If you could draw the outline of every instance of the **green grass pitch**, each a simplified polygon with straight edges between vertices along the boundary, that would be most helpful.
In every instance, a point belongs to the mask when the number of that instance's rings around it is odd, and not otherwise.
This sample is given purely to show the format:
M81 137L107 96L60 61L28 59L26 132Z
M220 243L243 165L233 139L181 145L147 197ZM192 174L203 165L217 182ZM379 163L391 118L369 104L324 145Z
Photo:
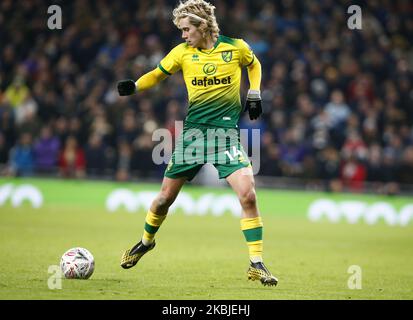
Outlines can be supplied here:
M413 226L404 227L391 227L381 224L370 226L362 223L351 225L344 223L333 224L326 222L312 223L304 218L264 215L264 259L268 268L280 279L277 287L263 287L260 283L248 281L245 276L248 265L247 248L240 229L239 220L228 214L221 217L205 216L187 216L179 212L170 215L157 233L157 247L149 253L132 269L124 270L118 265L122 252L137 241L141 234L145 215L143 211L133 214L122 211L109 213L99 208L90 208L75 204L69 208L57 204L36 210L26 205L14 209L8 204L0 208L0 299L140 299L144 300L183 299L222 299L226 300L251 299L413 299ZM48 289L49 265L58 265L62 254L68 249L76 246L87 248L94 255L96 264L94 273L89 280L73 280L63 279L61 289ZM361 289L348 289L348 280L351 275L347 269L352 265L359 265L362 271Z

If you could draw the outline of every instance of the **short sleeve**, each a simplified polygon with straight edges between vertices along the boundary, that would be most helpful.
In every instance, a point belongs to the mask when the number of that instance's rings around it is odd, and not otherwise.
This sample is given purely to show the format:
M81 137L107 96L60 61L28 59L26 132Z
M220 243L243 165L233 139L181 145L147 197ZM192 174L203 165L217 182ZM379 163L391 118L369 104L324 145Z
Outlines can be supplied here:
M159 69L164 73L168 75L171 75L175 73L180 70L181 70L182 52L182 45L178 45L167 54L161 61L158 65Z
M239 47L240 55L240 61L241 65L245 67L250 65L254 62L255 58L254 54L251 48L244 40L240 39L239 38L237 45L238 49Z

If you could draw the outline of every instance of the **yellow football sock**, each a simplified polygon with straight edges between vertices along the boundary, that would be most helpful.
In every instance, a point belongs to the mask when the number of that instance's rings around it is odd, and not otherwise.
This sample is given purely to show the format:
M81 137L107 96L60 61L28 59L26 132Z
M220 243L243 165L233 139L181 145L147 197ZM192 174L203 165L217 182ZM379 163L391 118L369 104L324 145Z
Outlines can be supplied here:
M241 219L241 230L242 230L248 245L250 260L253 262L262 262L263 243L262 236L263 229L263 225L261 217L257 217L253 218L247 218Z
M144 245L148 245L152 243L154 240L155 235L162 223L165 219L167 215L158 215L154 213L149 210L146 216L144 228L144 232L142 237L142 241Z

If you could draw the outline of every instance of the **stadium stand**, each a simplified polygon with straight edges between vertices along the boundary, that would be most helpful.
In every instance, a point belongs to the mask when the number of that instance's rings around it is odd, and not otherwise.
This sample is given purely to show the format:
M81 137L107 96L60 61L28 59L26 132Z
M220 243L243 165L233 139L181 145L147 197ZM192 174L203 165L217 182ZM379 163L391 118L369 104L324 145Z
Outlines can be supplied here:
M359 1L363 16L362 30L350 30L347 26L349 1L263 1L221 1L215 1L221 33L230 37L241 37L247 41L260 59L263 69L262 91L264 114L259 120L252 122L245 115L240 122L240 128L260 128L261 132L261 164L256 183L264 186L293 187L334 191L373 192L386 194L413 193L413 19L413 3L407 0L389 1ZM118 97L115 84L119 79L136 78L154 67L173 46L181 42L180 34L171 21L170 13L176 1L157 0L123 1L21 1L1 0L0 8L0 175L26 176L31 175L44 175L79 178L102 178L123 181L133 179L160 179L166 166L153 164L151 154L156 142L152 140L152 133L159 128L166 128L174 134L174 121L184 119L186 111L186 92L181 75L175 75L152 90L128 98ZM52 4L61 5L63 17L63 29L49 30L47 24L47 7ZM248 90L245 76L242 93Z

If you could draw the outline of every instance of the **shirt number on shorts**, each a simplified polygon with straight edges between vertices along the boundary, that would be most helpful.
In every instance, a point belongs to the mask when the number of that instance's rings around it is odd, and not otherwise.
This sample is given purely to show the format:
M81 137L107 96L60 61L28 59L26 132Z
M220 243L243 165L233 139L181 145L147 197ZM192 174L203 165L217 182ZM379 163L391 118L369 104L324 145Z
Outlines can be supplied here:
M232 156L231 153L229 151L225 151L225 153L232 162L236 157L243 156L242 152L239 150L234 146L232 148Z

